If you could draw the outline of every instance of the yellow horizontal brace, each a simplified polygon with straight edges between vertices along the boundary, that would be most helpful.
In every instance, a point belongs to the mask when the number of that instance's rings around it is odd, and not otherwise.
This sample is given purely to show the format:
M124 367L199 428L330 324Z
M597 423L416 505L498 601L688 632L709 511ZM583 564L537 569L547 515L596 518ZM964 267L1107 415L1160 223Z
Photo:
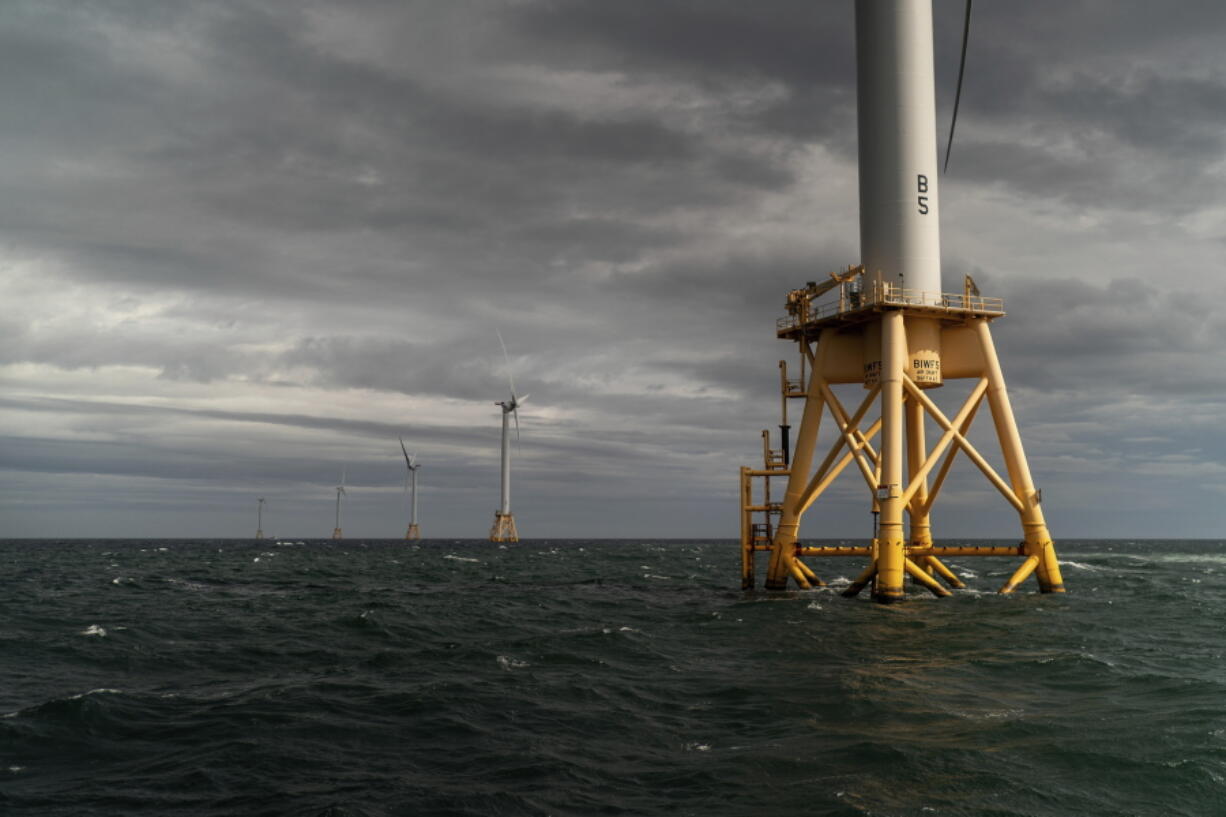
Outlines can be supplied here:
M958 432L940 410L904 372L903 385L907 392L914 395L938 424L947 431L953 430L955 440L968 456L1005 498L1021 513L1025 511L1025 506L1010 487L1005 483L968 440Z
M935 595L939 597L945 597L951 595L950 591L943 587L910 559L908 558L904 560L904 567L906 571L914 580L923 585Z
M1009 580L998 592L1001 594L1007 594L1013 592L1016 587L1027 579L1035 570L1039 566L1040 558L1038 555L1031 555L1026 559Z
M781 504L773 504L771 505L752 505L743 507L743 511L762 512L777 512L781 510L782 506Z
M773 470L747 469L746 474L752 477L784 477L790 475L790 470Z
M1010 556L1025 555L1023 544L1013 546L937 546L922 548L909 549L908 554L918 556Z
M797 547L797 554L805 556L833 557L842 556L872 556L872 548L865 546L849 546L847 547Z
M977 407L988 387L987 378L981 378L944 434L932 449L920 468L912 478L903 495L902 502L908 506L916 492L925 485L927 477L955 436L960 436L958 429L972 409Z

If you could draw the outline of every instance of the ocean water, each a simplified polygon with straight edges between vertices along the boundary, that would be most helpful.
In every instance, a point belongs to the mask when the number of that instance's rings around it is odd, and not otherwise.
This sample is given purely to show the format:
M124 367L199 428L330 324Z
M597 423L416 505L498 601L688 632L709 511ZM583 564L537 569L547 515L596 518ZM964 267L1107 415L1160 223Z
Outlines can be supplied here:
M915 591L906 604L885 607L836 593L861 567L857 560L809 560L834 588L776 594L740 592L736 544L692 541L530 541L504 546L478 541L261 542L197 541L0 541L0 813L7 815L752 815L1226 816L1226 542L1060 541L1067 596L994 594L1017 560L977 558L947 560L972 586L943 601Z

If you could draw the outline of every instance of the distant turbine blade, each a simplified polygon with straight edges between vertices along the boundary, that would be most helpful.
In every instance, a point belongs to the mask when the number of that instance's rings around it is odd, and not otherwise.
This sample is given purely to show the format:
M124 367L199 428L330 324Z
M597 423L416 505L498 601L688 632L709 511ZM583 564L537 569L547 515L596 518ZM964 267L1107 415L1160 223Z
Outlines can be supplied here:
M966 59L972 0L967 0L966 4L959 71L949 137L944 163L943 172L947 172L951 151L962 89Z
M530 395L526 394L521 397L517 397L515 402L516 408L523 405L526 402Z
M516 435L517 444L520 439L520 430L518 418L518 412L517 407L511 411L515 421Z
M413 469L413 465L411 456L408 453L403 442L403 439L398 437L406 462L407 467L411 470Z
M508 352L500 332L496 326L495 328L504 356L506 371L509 383L510 390L513 402L515 398L515 393Z

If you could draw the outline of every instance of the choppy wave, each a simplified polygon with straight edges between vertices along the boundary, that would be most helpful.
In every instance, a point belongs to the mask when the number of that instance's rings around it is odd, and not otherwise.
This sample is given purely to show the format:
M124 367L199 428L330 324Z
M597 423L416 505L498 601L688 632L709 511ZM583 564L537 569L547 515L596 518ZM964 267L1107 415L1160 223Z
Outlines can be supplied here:
M942 600L919 594L892 608L837 595L861 566L851 558L813 564L831 586L804 592L740 592L734 544L726 542L426 542L409 549L401 541L346 547L311 541L273 551L239 542L145 542L0 543L7 569L0 571L0 813L19 815L593 815L922 815L1203 817L1226 800L1226 584L1224 543L1060 543L1069 595L995 595L1007 563L978 559L948 560L971 587Z

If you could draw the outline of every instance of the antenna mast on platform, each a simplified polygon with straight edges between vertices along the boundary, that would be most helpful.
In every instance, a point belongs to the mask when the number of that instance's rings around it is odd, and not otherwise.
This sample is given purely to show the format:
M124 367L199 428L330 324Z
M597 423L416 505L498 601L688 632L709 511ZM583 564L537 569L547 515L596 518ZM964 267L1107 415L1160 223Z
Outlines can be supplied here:
M1001 299L982 297L968 276L960 293L943 293L941 285L931 0L856 0L856 34L861 246L862 264L788 293L787 316L779 321L777 335L800 345L801 379L794 382L780 369L784 399L804 399L803 413L793 452L772 452L767 441L764 469L741 468L742 587L753 588L757 551L770 551L765 588L785 589L791 577L802 589L823 584L802 559L808 556L866 556L870 564L843 594L854 595L871 584L873 600L885 603L905 598L904 575L938 595L949 595L937 577L954 587L965 586L940 560L948 556L1020 556L1023 561L999 592L1008 593L1034 573L1043 592L1063 592L1062 578L1019 435L988 323L1004 315ZM1017 546L987 548L934 546L930 528L931 511L958 451L968 458L1019 514L1025 540ZM804 547L797 542L801 518L844 469L853 464L863 478L876 529L869 544L850 547ZM986 399L1007 472L1002 478L966 438L976 413ZM975 380L968 399L951 415L944 413L927 394L948 379ZM868 392L850 413L833 386L858 383ZM813 468L823 414L829 414L833 435L823 459ZM770 500L771 478L788 480L782 501ZM928 418L944 432L930 448L924 433ZM765 499L755 505L753 487L755 477L765 482Z

